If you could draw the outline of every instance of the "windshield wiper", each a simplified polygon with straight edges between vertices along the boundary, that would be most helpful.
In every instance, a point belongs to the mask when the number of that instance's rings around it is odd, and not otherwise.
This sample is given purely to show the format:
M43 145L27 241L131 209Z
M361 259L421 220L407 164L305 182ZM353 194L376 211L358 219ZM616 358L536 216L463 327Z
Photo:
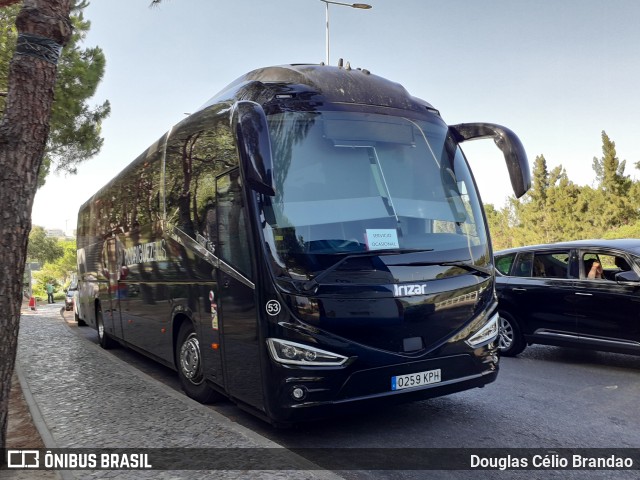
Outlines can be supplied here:
M483 267L468 263L464 262L444 262L439 265L446 266L454 266L465 269L469 271L482 274L485 276L490 277L492 274L492 269L485 267Z
M489 277L492 275L492 268L482 267L478 266L471 263L461 262L411 262L401 264L402 266L409 267L418 267L416 266L426 267L435 265L439 265L443 267L457 267L462 268L470 272L479 273L484 276Z
M426 252L433 251L433 249L407 250L394 249L392 250L382 250L351 253L326 269L312 279L306 282L302 285L302 289L305 293L311 291L319 285L319 281L333 272L341 265L351 258L362 257L366 257L386 255L395 255L403 253L407 253Z
M449 266L458 267L474 273L478 273L488 277L492 275L492 269L475 265L469 263L457 261L452 261L450 262L412 262L400 264L395 264L398 266Z

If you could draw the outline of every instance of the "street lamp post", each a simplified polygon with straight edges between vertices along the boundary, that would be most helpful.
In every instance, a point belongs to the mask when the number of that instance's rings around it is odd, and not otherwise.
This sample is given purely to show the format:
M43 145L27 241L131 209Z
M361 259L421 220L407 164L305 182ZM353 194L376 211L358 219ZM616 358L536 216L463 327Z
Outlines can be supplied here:
M329 4L341 5L359 9L370 9L373 7L369 4L357 3L346 3L329 0L319 0L325 3L326 7L326 65L329 65L330 55L329 27Z

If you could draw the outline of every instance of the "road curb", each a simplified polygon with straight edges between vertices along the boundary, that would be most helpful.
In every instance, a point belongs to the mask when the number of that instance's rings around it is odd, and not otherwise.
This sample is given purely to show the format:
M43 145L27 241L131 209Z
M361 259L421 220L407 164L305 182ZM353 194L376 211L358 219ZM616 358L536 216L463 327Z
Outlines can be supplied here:
M14 369L18 378L22 393L32 418L35 427L41 437L44 444L47 449L59 448L52 435L45 421L38 405L32 393L28 383L23 373L19 359L16 358ZM75 476L71 472L67 471L58 470L53 472L62 480L75 480Z

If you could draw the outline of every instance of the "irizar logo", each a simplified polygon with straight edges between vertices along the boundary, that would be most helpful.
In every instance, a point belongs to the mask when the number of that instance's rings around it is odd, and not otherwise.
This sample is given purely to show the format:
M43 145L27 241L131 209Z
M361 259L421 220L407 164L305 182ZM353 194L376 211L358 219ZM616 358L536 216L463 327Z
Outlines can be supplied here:
M411 284L407 285L394 285L394 297L396 297L422 295L426 294L427 284Z

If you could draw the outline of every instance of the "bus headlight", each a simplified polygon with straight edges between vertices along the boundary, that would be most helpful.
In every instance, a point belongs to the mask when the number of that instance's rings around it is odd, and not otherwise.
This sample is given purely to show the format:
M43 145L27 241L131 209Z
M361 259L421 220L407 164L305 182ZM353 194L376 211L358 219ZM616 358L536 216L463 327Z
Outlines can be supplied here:
M267 343L272 357L277 363L313 366L339 366L344 364L349 359L347 357L305 345L279 339L272 338L268 338Z
M498 319L499 317L497 311L486 324L465 342L473 348L476 348L492 341L497 337L498 333Z

